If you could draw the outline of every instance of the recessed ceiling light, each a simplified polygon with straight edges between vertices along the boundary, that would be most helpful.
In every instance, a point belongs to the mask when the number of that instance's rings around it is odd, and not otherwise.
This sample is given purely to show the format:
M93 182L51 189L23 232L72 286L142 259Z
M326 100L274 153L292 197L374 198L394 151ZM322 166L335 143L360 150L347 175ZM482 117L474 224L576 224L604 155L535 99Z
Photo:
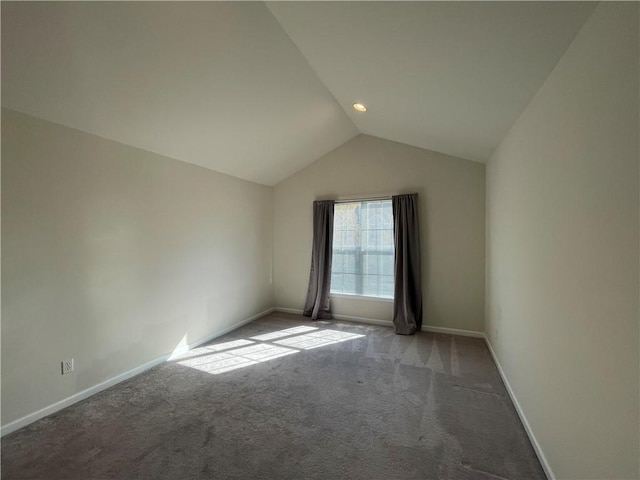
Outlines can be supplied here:
M353 106L354 109L360 112L365 112L367 111L367 107L364 105L360 103L354 103Z

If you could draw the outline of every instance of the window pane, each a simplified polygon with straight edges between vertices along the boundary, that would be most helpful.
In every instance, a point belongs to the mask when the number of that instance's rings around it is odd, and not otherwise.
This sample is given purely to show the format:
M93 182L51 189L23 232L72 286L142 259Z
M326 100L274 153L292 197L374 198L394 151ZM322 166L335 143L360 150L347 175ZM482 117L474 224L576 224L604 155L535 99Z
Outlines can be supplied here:
M363 274L375 274L379 273L378 268L379 260L379 256L374 254L365 254L364 256L365 262L364 260L364 265Z
M366 230L366 236L367 242L363 246L363 248L368 249L375 249L378 244L377 239L377 230Z
M363 288L363 294L371 296L379 296L379 277L376 275L364 275Z
M343 265L343 272L347 273L356 274L356 253L352 248L350 251L342 253Z
M341 273L339 274L332 272L331 279L331 290L335 292L343 292L344 287L343 284L343 276Z
M394 287L393 276L386 276L386 275L381 277L381 296L393 298L394 292Z
M340 203L335 205L334 216L334 232L332 277L331 292L342 293L392 298L393 294L393 216L391 200Z
M356 293L356 275L352 274L347 274L343 275L343 293L348 293L352 294Z
M389 255L389 253L382 255L380 259L381 261L381 274L393 277L394 271L393 272L394 266L394 256L392 252Z

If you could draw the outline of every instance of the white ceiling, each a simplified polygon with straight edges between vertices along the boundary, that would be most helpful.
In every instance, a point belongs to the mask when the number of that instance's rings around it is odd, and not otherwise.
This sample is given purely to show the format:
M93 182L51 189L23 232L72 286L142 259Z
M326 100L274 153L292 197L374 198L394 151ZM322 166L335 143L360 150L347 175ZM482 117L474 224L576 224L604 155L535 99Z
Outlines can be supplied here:
M549 74L596 5L582 2L299 2L268 3L229 2L2 2L2 106L184 161L266 185L275 184L361 132L478 161L486 160ZM369 112L359 115L350 106L356 100L368 104Z
M477 161L486 161L552 70L595 7L596 3L562 2L268 2L269 8L310 63L320 78L341 104L361 132ZM370 110L364 114L356 113L351 106L355 101L365 103Z
M305 166L358 133L353 124L263 3L187 2L2 2L2 104L6 107L164 155L263 184L272 185Z

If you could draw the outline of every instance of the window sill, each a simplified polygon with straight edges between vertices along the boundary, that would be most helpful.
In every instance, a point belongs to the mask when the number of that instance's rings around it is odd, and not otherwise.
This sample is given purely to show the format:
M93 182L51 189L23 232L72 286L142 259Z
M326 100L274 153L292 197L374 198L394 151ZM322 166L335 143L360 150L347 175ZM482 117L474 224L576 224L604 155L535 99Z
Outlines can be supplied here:
M349 299L370 301L388 303L393 303L394 299L392 298L378 297L350 294L330 293L330 297L332 298Z

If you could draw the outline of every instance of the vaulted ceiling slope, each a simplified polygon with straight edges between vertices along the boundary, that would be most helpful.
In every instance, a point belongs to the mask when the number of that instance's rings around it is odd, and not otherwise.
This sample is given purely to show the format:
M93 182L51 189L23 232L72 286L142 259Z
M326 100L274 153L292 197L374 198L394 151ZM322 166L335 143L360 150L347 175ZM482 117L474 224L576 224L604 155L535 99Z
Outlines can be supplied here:
M595 2L268 2L269 8L352 119L360 132L477 161L486 161L553 69L595 7ZM355 101L365 103L369 109L366 114L359 114L350 107Z
M594 8L594 3L574 2L286 2L278 3L244 2L2 2L2 106L231 175L272 186L361 132L477 161L486 160L547 77ZM359 115L350 107L355 100L368 104L369 112Z
M273 185L359 133L263 2L2 2L2 106L117 141L255 182Z

